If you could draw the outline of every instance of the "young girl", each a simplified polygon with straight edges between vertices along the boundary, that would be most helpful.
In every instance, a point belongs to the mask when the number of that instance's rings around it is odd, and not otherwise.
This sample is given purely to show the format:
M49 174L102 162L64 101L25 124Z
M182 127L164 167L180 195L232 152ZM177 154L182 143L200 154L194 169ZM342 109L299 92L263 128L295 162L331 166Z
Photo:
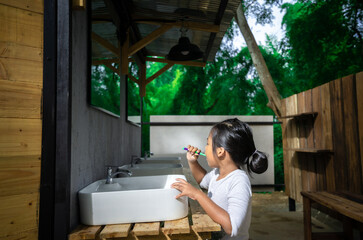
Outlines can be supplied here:
M179 179L171 186L181 192L177 197L186 196L198 201L207 214L217 223L221 225L227 235L222 239L239 239L248 240L249 236L248 232L251 219L251 185L246 172L263 173L267 168L267 159L266 155L256 149L250 127L245 123L235 118L226 120L213 126L208 137L205 152L208 165L214 169L208 173L198 162L199 153L202 151L195 147L189 145L187 155L188 163L194 178L202 188L208 189L208 196L194 187L183 179Z

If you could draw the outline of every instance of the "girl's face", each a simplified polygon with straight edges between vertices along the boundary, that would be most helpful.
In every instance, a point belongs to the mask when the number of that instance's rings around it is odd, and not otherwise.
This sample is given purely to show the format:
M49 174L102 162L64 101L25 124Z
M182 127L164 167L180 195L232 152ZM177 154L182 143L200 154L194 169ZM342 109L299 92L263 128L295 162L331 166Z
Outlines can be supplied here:
M213 152L212 143L212 136L210 133L207 140L207 145L205 147L205 151L206 157L208 164L211 168L219 168L218 161L215 156Z

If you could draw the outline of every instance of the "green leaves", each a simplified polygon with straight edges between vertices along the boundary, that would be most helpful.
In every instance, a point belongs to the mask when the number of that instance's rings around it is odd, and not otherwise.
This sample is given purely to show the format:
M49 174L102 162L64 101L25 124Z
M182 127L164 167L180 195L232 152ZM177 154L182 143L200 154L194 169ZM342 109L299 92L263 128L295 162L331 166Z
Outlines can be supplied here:
M103 65L96 66L92 66L91 77L91 105L107 110L117 115L120 115L120 79L118 75L114 73L107 67Z
M362 37L360 36L363 31L356 26L362 26L362 4L359 5L357 1L344 1L330 0L328 1L304 1L300 3L292 4L284 4L283 7L286 11L283 22L286 27L286 40L290 62L293 72L293 79L300 84L300 91L306 90L338 78L352 73L361 71L363 67Z

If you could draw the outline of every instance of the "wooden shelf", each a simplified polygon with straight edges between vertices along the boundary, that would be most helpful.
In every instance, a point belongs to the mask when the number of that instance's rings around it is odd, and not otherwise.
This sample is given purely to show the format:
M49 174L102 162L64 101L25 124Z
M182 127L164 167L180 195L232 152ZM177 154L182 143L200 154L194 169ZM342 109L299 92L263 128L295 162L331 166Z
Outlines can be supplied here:
M292 118L296 119L311 118L309 117L313 118L317 116L318 114L318 112L305 112L307 113L303 113L292 115L290 115L279 117L281 119Z
M306 153L333 153L333 151L329 149L323 149L307 148L288 148L285 150L289 150L297 152Z

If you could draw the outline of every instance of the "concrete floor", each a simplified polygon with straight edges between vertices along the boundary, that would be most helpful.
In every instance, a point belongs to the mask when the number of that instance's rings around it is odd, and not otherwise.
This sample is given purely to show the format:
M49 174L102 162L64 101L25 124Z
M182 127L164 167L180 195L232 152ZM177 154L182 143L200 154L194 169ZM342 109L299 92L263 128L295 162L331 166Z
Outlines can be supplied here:
M253 193L252 208L252 218L249 232L250 234L250 240L304 240L302 204L296 203L296 212L289 212L288 207L288 197L282 192L274 192L270 193ZM312 219L313 225L313 232L331 232L338 231L340 226L336 227L337 222L329 222L329 226L314 218Z

